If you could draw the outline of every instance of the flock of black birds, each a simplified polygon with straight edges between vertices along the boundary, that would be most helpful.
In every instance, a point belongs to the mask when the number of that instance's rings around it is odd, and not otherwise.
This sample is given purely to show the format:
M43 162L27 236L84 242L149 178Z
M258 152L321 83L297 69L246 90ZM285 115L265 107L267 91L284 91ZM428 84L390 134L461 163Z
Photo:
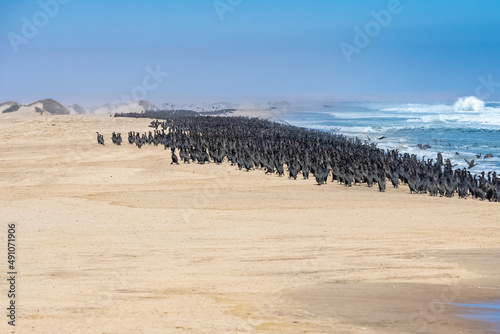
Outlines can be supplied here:
M255 118L208 116L182 116L170 115L163 117L162 121L154 119L149 126L155 130L142 133L132 131L128 132L128 142L140 148L144 145L161 145L171 150L172 164L196 162L200 164L213 163L220 164L227 160L241 170L251 171L257 169L263 170L267 173L283 176L286 168L289 178L296 180L300 173L305 180L313 175L318 185L326 184L329 178L348 187L364 184L370 187L376 184L381 192L385 191L387 181L396 188L402 184L408 186L411 193L450 197L458 194L459 198L471 197L500 203L500 178L493 172L473 174L467 169L454 169L449 159L444 160L440 152L435 159L420 159L416 156L394 150L384 150L377 148L376 144L332 133L292 126ZM113 144L120 145L122 140L120 134L112 133ZM103 137L98 132L98 143L104 145Z

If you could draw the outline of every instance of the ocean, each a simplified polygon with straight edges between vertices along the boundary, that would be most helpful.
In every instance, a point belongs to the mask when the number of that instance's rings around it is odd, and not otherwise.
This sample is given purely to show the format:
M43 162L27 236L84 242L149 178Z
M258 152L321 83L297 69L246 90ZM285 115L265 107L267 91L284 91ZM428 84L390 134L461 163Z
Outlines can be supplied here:
M500 301L482 304L454 304L452 305L462 306L465 313L461 314L462 317L479 321L485 321L490 323L495 326L494 333L500 333Z
M445 159L449 158L457 168L469 167L465 160L473 160L477 165L469 170L473 173L493 171L500 173L500 102L484 102L474 97L464 97L451 104L436 104L366 103L332 103L311 107L280 107L272 120L296 126L327 131L351 137L357 137L361 140L376 143L380 149L398 149L401 153L406 152L426 159L435 158L440 151ZM490 153L494 157L485 157Z

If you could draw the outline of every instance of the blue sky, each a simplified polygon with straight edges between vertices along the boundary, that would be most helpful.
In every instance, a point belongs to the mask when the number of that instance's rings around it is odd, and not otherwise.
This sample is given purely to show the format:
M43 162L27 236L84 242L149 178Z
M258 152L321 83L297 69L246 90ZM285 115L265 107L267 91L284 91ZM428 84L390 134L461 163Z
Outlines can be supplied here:
M172 102L177 103L226 101L232 102L365 100L400 102L452 102L460 96L474 95L483 78L491 77L494 84L482 91L486 100L500 100L500 2L494 0L412 1L408 0L362 1L339 0L295 1L235 0L119 1L47 0L35 1L1 0L0 5L0 101L15 100L24 103L49 97L66 104L96 105L117 100L134 91L154 103ZM351 55L348 63L341 47L342 43L355 47L356 27L366 34L368 26L372 28L368 43ZM169 73L150 89L140 90L148 73L147 68ZM390 7L399 9L380 25L371 13L391 12ZM26 35L26 24L35 26L36 32Z

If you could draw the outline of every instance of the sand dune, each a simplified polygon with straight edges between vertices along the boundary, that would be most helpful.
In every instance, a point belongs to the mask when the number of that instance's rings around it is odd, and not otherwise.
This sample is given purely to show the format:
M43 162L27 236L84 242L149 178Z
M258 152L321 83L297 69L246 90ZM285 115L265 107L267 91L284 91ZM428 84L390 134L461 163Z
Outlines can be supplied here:
M44 116L0 117L0 206L4 230L0 235L1 242L6 245L6 223L15 222L18 227L19 306L16 333L459 333L486 333L488 329L482 324L457 318L460 309L448 303L499 299L499 203L410 195L406 187L381 193L376 189L363 186L348 189L333 183L316 187L313 180L291 180L259 171L245 172L229 165L170 165L170 152L160 147L146 146L139 150L125 141L128 130L146 131L150 120L88 115ZM112 146L110 137L113 130L124 134L125 144L120 147ZM96 145L95 130L104 133L106 146ZM13 331L4 318L0 326L2 334Z

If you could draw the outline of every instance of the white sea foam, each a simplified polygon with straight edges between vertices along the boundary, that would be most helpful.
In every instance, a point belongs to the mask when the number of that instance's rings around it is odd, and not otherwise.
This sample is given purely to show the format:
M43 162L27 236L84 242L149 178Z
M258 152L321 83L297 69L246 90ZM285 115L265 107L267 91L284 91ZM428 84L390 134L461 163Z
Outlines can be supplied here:
M443 104L421 104L410 103L406 104L402 104L383 108L380 109L380 111L392 112L405 113L430 113L445 112L452 111L453 107L449 105Z
M290 120L276 120L279 122L289 124L295 126L325 131L331 131L340 133L353 134L361 134L365 133L372 134L382 133L388 130L388 128L377 127L365 126L344 126L326 125L319 121L312 121Z
M485 106L485 102L478 99L474 96L469 96L467 97L463 97L458 99L455 103L453 107L456 112L476 112L476 113L484 110Z

